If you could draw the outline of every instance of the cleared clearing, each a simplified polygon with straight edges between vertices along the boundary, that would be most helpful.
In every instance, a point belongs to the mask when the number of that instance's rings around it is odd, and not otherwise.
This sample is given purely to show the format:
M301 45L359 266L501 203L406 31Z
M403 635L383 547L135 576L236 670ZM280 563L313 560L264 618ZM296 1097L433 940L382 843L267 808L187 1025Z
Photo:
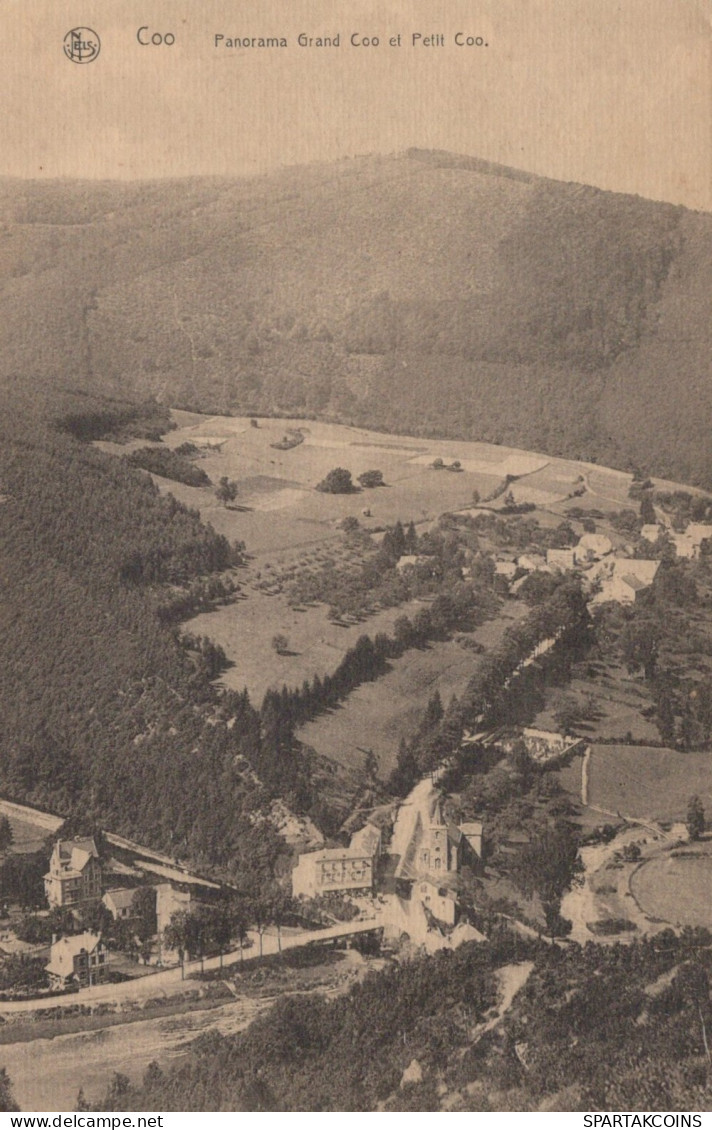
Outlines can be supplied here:
M664 821L684 820L690 795L698 794L707 808L712 802L712 757L711 753L680 752L668 749L642 746L593 745L589 770L589 803L606 811L631 817Z
M347 766L363 766L364 755L358 747L372 749L379 760L379 774L384 777L395 767L401 737L409 737L418 726L429 698L438 690L445 706L453 694L460 696L477 666L480 657L453 641L448 641L409 651L391 663L391 670L375 682L363 684L350 694L342 705L307 724L298 731L298 738L322 755ZM511 601L506 607L505 614L481 626L472 635L487 648L495 644L514 620L526 614L526 606Z
M671 853L656 857L644 863L631 877L630 887L636 901L644 912L654 918L663 920L677 926L703 926L712 929L712 855L708 851L693 854L688 852Z
M236 690L247 688L252 702L259 706L268 688L300 687L304 680L332 672L361 635L391 632L395 619L402 614L412 615L424 604L416 601L371 616L364 623L342 626L329 621L326 605L310 606L298 611L290 608L283 594L272 596L252 591L248 598L210 613L202 614L187 622L190 633L206 635L224 649L232 664L219 679L222 684ZM288 654L277 655L271 642L276 632L286 635L289 645Z

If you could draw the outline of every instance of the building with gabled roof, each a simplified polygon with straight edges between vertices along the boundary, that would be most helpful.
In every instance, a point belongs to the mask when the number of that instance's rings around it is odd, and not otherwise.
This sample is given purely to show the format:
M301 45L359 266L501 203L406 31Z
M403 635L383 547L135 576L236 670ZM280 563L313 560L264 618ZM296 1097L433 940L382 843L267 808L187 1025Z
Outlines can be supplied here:
M292 888L294 896L314 897L332 892L359 894L371 894L374 888L377 859L382 850L382 831L375 824L367 823L364 827L352 834L348 848L329 848L314 852L302 853L292 874Z
M360 853L367 854L374 857L380 854L382 850L382 830L375 825L369 822L351 836L350 843L350 849Z
M66 989L74 985L85 987L103 983L107 979L108 969L108 950L101 938L101 934L86 931L77 935L64 937L52 943L49 963L45 968L49 978L51 989Z
M102 891L102 870L95 842L92 837L76 837L71 840L60 840L55 843L50 860L48 873L44 877L45 893L50 907L72 907L86 902L100 899Z
M593 597L591 603L598 604L613 601L625 604L634 603L639 595L647 591L652 585L660 565L660 561L631 558L616 558L608 572L599 576L601 588Z
M115 920L127 919L132 917L134 895L139 888L118 888L106 891L102 897L102 901L112 915Z
M480 820L464 822L459 825L460 830L465 840L472 852L481 860L482 856L483 824Z
M565 571L573 569L576 562L574 548L549 548L546 552L546 561L549 566L559 571Z

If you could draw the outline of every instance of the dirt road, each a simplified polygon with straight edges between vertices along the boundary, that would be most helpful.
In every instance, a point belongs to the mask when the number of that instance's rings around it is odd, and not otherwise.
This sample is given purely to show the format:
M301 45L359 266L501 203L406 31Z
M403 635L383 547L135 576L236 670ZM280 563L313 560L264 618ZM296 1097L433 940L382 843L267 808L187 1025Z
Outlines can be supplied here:
M16 1099L23 1111L71 1111L75 1109L78 1090L83 1087L87 1102L96 1101L104 1094L114 1072L122 1072L134 1082L139 1081L150 1061L158 1060L164 1069L184 1053L186 1044L204 1031L216 1030L225 1035L240 1031L260 1012L271 1005L272 999L245 999L233 1001L215 1009L144 1021L24 1043L8 1044L0 1047L0 1065L7 1069Z

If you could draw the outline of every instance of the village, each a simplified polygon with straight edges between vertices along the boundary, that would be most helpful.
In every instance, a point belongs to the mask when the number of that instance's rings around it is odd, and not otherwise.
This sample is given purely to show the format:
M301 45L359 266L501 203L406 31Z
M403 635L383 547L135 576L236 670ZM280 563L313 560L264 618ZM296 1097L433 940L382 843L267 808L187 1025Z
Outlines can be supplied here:
M298 923L297 907L319 905L328 912L320 926L349 921L352 935L379 927L384 940L434 950L483 937L472 923L472 879L487 869L486 812L464 818L439 783L448 768L445 763L432 769L400 802L375 806L364 821L356 816L336 846L318 836L294 841L294 866L284 883L294 911L276 924L278 950L284 944L310 944L316 931ZM101 854L92 835L55 840L44 879L46 909L36 912L54 923L48 946L20 942L8 925L0 937L0 948L5 954L46 955L42 993L75 992L114 982L141 980L160 970L183 968L185 960L217 952L217 943L206 935L198 943L182 942L180 928L190 917L209 916L228 891L221 882L191 874L173 860L106 833ZM712 537L712 524L691 521L675 529L663 507L654 509L655 520L617 532L605 521L605 534L582 510L583 532L566 544L518 552L491 541L496 585L503 597L517 601L537 577L578 577L591 611L609 604L632 606L651 589L663 559L697 561ZM587 801L590 750L584 736L538 725L465 731L461 748L499 749L504 755L521 746L534 766L581 765L580 800ZM462 512L467 520L490 520L525 510L526 485L520 481L517 501L510 490L496 507L474 506ZM252 943L263 954L269 930L264 927L250 940L253 922L224 927L220 953L239 939L241 960ZM402 553L396 567L401 572L428 570L431 559L419 552ZM556 644L554 637L539 641L507 682ZM32 820L39 814L3 801L10 817ZM4 993L6 999L29 994L21 989ZM55 831L62 823L39 813ZM471 571L466 562L461 571L465 582ZM519 835L512 842L527 843L527 837Z

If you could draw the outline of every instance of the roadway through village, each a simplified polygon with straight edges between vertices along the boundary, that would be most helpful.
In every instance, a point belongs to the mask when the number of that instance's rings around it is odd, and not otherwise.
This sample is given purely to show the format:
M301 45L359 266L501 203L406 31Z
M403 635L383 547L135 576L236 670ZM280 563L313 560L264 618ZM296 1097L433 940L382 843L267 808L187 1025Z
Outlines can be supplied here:
M104 984L57 996L47 996L15 1001L0 1002L0 1017L35 1012L40 1009L66 1006L71 1007L79 1004L94 1005L166 998L183 993L187 987L185 979L191 974L218 969L242 961L247 964L262 956L274 955L290 949L370 932L381 927L383 923L382 913L375 911L373 917L317 930L303 931L282 930L281 937L274 931L263 932L261 949L259 935L253 931L248 934L248 946L218 956L190 961L141 977L116 984Z
M83 1031L25 1042L7 1043L0 1047L0 1067L5 1067L11 1080L15 1097L23 1111L74 1111L80 1087L88 1104L97 1103L102 1097L116 1072L126 1075L132 1083L139 1082L150 1062L158 1062L164 1071L184 1057L189 1044L200 1035L215 1031L225 1036L233 1035L243 1030L258 1016L274 1004L276 995L260 996L241 995L219 1006ZM337 969L335 986L318 989L323 996L332 997L344 992L366 971L367 965L358 953L348 951Z

